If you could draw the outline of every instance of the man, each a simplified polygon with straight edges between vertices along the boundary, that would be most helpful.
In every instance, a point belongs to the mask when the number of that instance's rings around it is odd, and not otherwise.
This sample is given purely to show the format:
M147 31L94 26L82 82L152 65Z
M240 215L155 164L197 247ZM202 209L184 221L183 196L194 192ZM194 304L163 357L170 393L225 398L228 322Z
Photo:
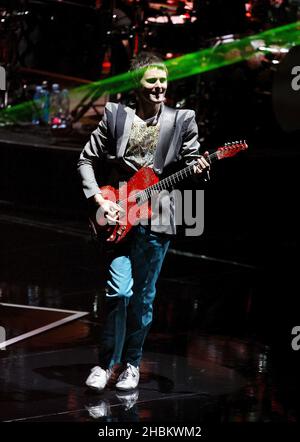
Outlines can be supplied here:
M111 223L117 222L121 209L115 202L104 199L99 189L95 174L97 164L105 164L102 171L110 176L103 180L117 188L118 181L123 181L143 166L152 167L158 175L162 175L164 168L182 158L187 166L195 163L194 169L197 174L209 168L209 163L199 153L198 133L194 111L186 110L173 110L164 105L167 83L167 69L159 58L150 53L141 53L132 63L131 69L136 75L137 88L136 93L136 109L113 103L108 103L102 120L81 153L78 168L86 197L94 200ZM113 369L116 364L123 364L124 370L119 377L115 387L120 390L129 390L137 387L139 380L139 367L142 355L142 347L152 321L153 302L155 295L155 285L170 242L170 238L176 231L172 202L169 207L170 223L166 226L157 224L148 226L140 225L134 227L128 240L117 244L108 251L108 275L106 287L106 300L108 312L103 331L100 348L100 365L93 368L85 384L99 391L103 390L113 375Z

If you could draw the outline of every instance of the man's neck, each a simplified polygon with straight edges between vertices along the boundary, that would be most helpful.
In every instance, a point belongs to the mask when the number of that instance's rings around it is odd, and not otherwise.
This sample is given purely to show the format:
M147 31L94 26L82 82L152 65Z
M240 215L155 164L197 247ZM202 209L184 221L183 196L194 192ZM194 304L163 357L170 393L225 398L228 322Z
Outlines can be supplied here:
M161 107L161 103L155 104L154 104L139 102L137 108L136 115L142 119L145 120L149 119L153 117L159 113Z

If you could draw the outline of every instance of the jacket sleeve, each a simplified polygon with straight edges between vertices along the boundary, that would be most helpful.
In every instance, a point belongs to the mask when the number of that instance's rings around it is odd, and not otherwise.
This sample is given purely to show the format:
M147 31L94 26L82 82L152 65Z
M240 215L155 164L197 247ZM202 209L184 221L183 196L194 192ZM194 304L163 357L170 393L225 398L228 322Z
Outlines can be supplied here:
M180 153L186 165L188 166L196 162L197 159L201 156L199 151L200 147L200 144L198 140L198 128L195 117L195 113L193 110L189 110L186 118L183 124L183 132L182 145Z
M103 157L103 153L106 149L107 139L107 117L108 105L106 105L104 115L98 126L96 130L92 132L90 139L86 144L80 155L79 160L77 164L77 169L81 179L84 193L87 199L91 197L98 193L101 193L95 175L95 167L98 161L100 161Z

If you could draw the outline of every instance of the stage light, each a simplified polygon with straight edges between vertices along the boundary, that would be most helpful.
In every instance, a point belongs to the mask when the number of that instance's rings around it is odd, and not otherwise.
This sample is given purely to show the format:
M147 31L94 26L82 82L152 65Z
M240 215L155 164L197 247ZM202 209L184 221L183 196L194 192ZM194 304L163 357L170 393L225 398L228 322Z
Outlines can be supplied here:
M300 45L300 21L294 23L270 29L259 34L228 42L224 41L216 46L212 47L171 59L166 60L165 64L168 69L169 75L169 81L173 81L217 69L249 59L256 54L258 49L261 52L270 52L271 45L276 45L282 52L287 53L292 46ZM134 89L135 85L136 73L131 72L128 72L85 85L81 86L70 91L70 95L71 99L76 99L84 94L90 94L99 97L105 94L116 94ZM17 121L28 118L32 110L32 102L26 102L0 111L0 117L5 117Z

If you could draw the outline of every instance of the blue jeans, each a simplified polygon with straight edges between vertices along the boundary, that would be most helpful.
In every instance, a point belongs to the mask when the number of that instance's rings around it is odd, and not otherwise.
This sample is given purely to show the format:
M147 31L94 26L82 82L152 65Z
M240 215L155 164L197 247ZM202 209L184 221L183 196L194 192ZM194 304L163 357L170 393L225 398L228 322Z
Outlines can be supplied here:
M146 227L137 225L132 233L131 239L127 244L118 246L110 253L108 267L108 276L106 290L106 304L107 312L106 321L103 328L100 350L100 365L104 368L109 368L119 363L129 363L137 367L141 361L143 344L152 323L153 311L153 303L156 292L156 284L170 241L168 237L153 233Z

